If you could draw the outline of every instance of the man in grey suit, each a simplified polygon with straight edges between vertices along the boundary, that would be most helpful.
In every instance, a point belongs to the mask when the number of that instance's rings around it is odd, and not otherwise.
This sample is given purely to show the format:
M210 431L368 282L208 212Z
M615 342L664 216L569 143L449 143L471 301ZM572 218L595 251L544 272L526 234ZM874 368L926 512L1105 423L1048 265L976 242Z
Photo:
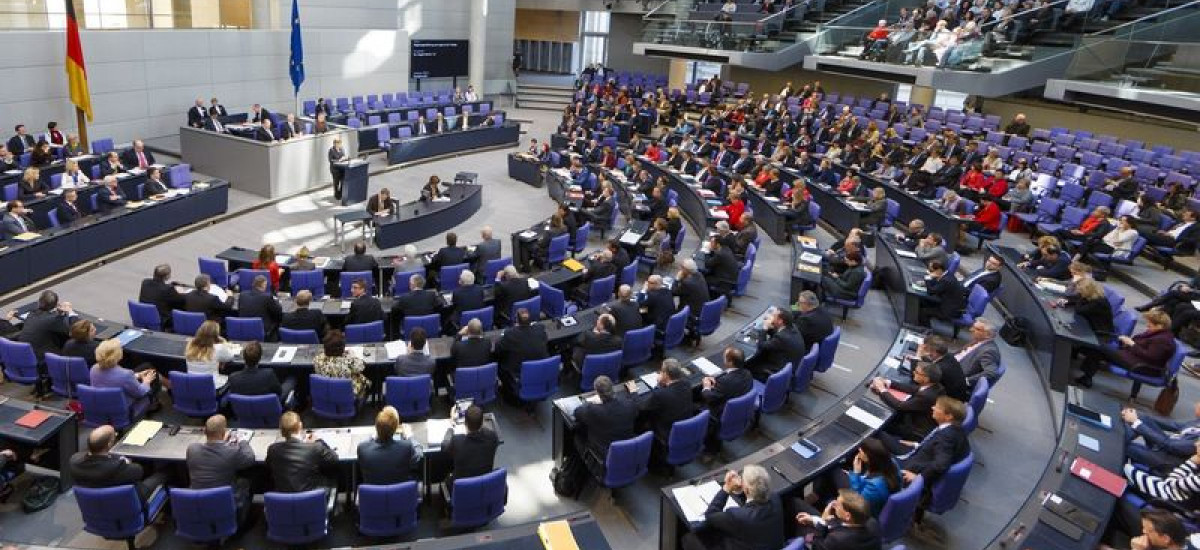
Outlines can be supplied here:
M251 484L249 478L238 477L238 472L249 468L255 465L255 455L247 440L232 440L228 437L226 417L218 414L208 418L204 426L205 442L192 443L186 450L186 463L189 475L191 489L207 489L227 486L233 488L239 525L244 524L250 510L251 498Z
M28 216L31 211L25 208L22 201L18 200L7 202L6 211L0 223L3 229L4 238L11 238L24 233L37 231L36 227Z
M473 263L473 269L476 273L478 277L482 277L484 268L489 260L500 259L502 252L502 244L500 240L493 237L493 232L491 226L484 226L481 231L481 241L476 245L474 251L469 255ZM482 284L492 284L496 281L482 281Z
M1001 356L998 346L995 341L996 331L993 325L985 319L976 319L970 329L971 340L969 344L955 355L962 369L969 387L973 388L980 377L988 378L989 386L993 388L998 381Z
M397 357L395 367L396 375L402 377L407 376L432 375L435 365L433 358L424 352L427 339L426 331L421 327L414 327L409 334L407 353Z
M423 451L421 445L402 436L395 437L400 428L401 420L395 408L387 405L377 415L375 422L376 436L359 444L357 448L358 464L364 484L389 485L405 482L413 479L423 456Z

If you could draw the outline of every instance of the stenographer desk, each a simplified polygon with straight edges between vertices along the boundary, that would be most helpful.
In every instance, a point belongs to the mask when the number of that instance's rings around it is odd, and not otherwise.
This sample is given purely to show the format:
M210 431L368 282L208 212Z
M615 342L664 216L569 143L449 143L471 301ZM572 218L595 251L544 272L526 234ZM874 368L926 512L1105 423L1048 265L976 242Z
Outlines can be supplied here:
M454 130L443 133L398 139L392 138L387 153L388 164L392 165L412 162L447 154L471 152L481 148L505 145L517 145L520 137L520 124L512 121L506 121L497 127L473 128L466 130Z
M206 183L196 184L189 190L176 190L164 199L135 202L101 213L89 215L69 225L42 230L37 238L27 241L7 240L0 249L0 292L6 292L30 284L46 277L120 249L225 212L228 205L228 183L216 180Z
M67 466L71 455L78 451L78 425L74 414L69 411L47 408L37 404L17 399L6 398L0 405L0 441L13 442L28 451L38 448L50 447L55 451L46 453L36 466L57 470L59 472L60 490L64 492L72 486L73 480L70 470ZM32 410L39 410L48 414L48 418L33 429L17 425L16 421Z
M545 186L542 176L542 170L546 163L543 163L523 153L510 153L507 157L507 165L509 177L538 188Z
M267 198L277 198L303 192L331 182L328 152L335 138L340 138L347 156L354 157L358 152L357 134L346 127L333 127L325 134L306 134L282 141L266 142L184 126L180 128L180 141L183 160L191 165L194 171L215 176L231 183L234 188Z
M700 524L688 521L688 510L702 514L707 505L703 501L682 503L676 498L705 483L721 481L728 470L740 470L751 463L761 466L768 472L770 489L773 493L789 496L807 485L828 469L836 467L852 454L864 440L872 435L893 415L893 411L873 392L866 385L875 375L898 380L906 378L896 368L899 364L898 357L912 352L923 338L923 333L914 329L904 328L898 334L887 354L877 367L869 372L861 384L856 384L852 390L835 404L809 422L797 432L787 436L748 456L701 475L664 487L660 495L660 550L676 550L680 548L683 535ZM807 460L790 448L800 439L806 439L821 449ZM847 415L852 409L856 416L864 412L873 424L866 424Z
M401 204L392 216L374 218L375 228L374 242L381 250L419 241L442 233L454 228L477 212L482 204L482 186L473 184L454 184L449 186L444 195L449 200L417 201Z
M405 120L407 121L384 122L374 125L362 125L357 128L360 151L378 151L382 150L379 139L379 130L387 127L388 141L399 136L399 128L404 127L410 128L410 135L416 136L418 120ZM468 118L468 129L476 128L486 119L496 115L506 116L503 111L492 111L487 114L471 113ZM461 130L459 118L462 114L456 114L451 117L445 117L446 125L454 131ZM427 127L435 126L435 120L427 119Z
M1051 388L1057 391L1065 391L1070 384L1073 349L1077 347L1094 347L1101 344L1088 321L1075 314L1073 310L1051 307L1050 303L1063 296L1048 290L1045 286L1037 284L1018 264L1023 261L1021 252L1014 248L988 243L988 251L1002 260L1002 276L1004 283L999 290L998 299L1007 311L1008 316L1021 316L1029 322L1029 329L1026 335L1027 347L1034 364L1048 381Z

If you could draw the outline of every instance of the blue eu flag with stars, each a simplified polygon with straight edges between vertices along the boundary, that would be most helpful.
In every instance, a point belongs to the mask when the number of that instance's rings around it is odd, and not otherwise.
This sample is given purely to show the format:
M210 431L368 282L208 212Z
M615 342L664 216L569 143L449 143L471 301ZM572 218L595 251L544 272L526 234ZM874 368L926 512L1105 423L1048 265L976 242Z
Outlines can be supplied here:
M297 96L300 88L305 79L300 21L298 9L298 0L293 0L292 13L291 51L289 71L294 88L294 92Z

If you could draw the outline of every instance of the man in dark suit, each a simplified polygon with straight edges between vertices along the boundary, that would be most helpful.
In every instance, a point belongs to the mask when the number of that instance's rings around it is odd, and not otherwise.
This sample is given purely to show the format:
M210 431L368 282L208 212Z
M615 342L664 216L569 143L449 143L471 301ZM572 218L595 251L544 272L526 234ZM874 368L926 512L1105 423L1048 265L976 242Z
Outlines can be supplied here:
M654 325L658 331L664 330L671 315L675 313L675 303L670 289L665 288L661 275L653 274L646 281L645 289L640 302L641 306L645 311L642 317L642 322L647 325Z
M736 284L740 266L731 248L724 246L718 238L714 237L709 240L709 250L705 264L705 268L710 294L718 296L728 294Z
M227 133L227 129L225 127L223 122L221 122L220 118L210 111L210 116L204 119L203 128L207 130L222 134Z
M224 105L220 104L220 103L216 97L212 98L211 97L209 110L210 116L215 116L224 117L228 116L228 112Z
M575 431L575 448L590 466L601 472L610 446L613 442L632 438L635 434L635 426L638 414L638 407L627 395L617 396L614 391L612 381L608 376L602 375L594 379L593 388L600 401L599 405L586 402L575 410L574 414L577 424L583 429Z
M1198 215L1194 210L1186 209L1182 212L1180 222L1164 230L1153 230L1149 228L1140 229L1139 234L1146 239L1149 245L1153 246L1174 247L1184 243L1195 243L1197 239L1197 231L1200 230L1200 226L1197 222Z
M451 323L457 323L461 312L481 309L485 307L484 287L476 284L475 274L471 271L463 270L458 277L458 287L451 294L451 306L449 319Z
M294 114L289 113L284 124L282 124L278 132L280 139L286 140L304 134L304 127L296 119Z
M465 248L457 246L457 236L455 232L448 232L445 237L446 246L439 249L434 255L430 261L427 268L431 284L435 285L439 284L438 278L440 268L450 266L466 263L467 253Z
M57 353L70 335L70 326L77 314L73 310L69 302L60 302L58 296L54 291L46 290L41 293L38 299L37 308L29 313L25 319L21 330L15 339L30 344L34 353L40 362L47 352Z
M122 155L122 164L127 167L133 167L147 169L152 165L156 164L153 153L146 149L144 143L140 140L134 140L132 148L125 150Z
M435 368L435 361L425 350L427 339L426 330L421 327L415 327L408 333L407 352L397 357L394 366L396 376L405 377L424 375L432 375Z
M1124 408L1120 416L1127 426L1125 447L1126 455L1132 462L1146 466L1159 475L1166 476L1177 467L1196 454L1196 442L1200 437L1200 402L1196 402L1193 411L1195 419L1186 421L1178 421L1168 418L1158 418L1141 414L1133 408Z
M495 315L500 318L507 319L514 303L531 298L535 293L529 287L528 279L521 276L515 267L510 265L501 272L501 281L495 285L494 296Z
M491 341L483 337L482 323L477 319L472 319L460 331L461 338L456 339L451 346L451 362L454 368L463 367L474 367L484 365L492 361L492 345Z
M535 323L533 319L534 314L523 308L517 311L517 318L512 327L504 331L495 348L495 355L500 364L500 375L505 377L506 385L514 389L519 386L515 382L520 376L522 362L532 360L543 359L549 356L548 339L545 329L540 323Z
M410 440L405 436L395 437L401 426L401 420L395 408L391 406L385 406L377 415L375 421L375 437L361 442L357 448L357 460L363 484L390 485L405 482L414 479L423 456L423 450L419 443Z
M605 187L592 206L582 211L583 216L595 226L606 226L612 218L613 212L616 207L615 200L613 196L614 191L612 187Z
M843 258L846 268L843 272L830 271L822 274L821 287L826 296L830 296L845 300L852 300L856 298L865 279L866 274L862 264L862 255L858 252L847 252Z
M296 308L291 312L284 314L279 326L291 330L313 330L317 335L318 341L323 341L328 324L323 312L318 309L311 309L312 293L308 290L300 290L294 298Z
M632 288L628 285L621 285L617 290L617 300L609 306L609 311L615 320L614 334L623 337L625 333L643 326L643 320L639 305L634 299Z
M76 485L87 488L106 488L127 485L135 486L143 503L147 503L156 492L164 489L167 476L157 473L146 477L142 467L121 456L115 455L110 452L117 440L116 430L111 425L102 425L92 430L87 439L87 450L77 452L70 457L67 467Z
M276 395L285 408L290 408L294 403L294 390L296 383L295 377L289 376L281 383L275 371L269 368L265 369L258 368L262 354L262 347L258 342L252 341L243 345L242 356L244 367L240 370L236 371L229 375L226 393L249 396L264 395Z
M623 339L614 333L616 322L614 317L610 314L603 314L598 316L592 330L581 333L576 342L572 356L574 366L582 372L584 360L588 355L610 353L622 349Z
M489 260L500 259L502 252L502 244L500 240L493 237L492 227L486 225L481 231L481 241L476 245L474 250L469 256L473 263L473 269L478 276L482 277L484 268ZM482 284L489 285L496 281L482 281Z
M141 284L138 301L142 303L154 304L158 311L163 328L170 328L173 309L182 309L184 305L184 298L169 281L172 273L170 265L166 264L160 264L154 268L152 278L144 279Z
M928 328L931 319L940 319L947 322L951 322L960 316L966 304L966 292L962 285L952 273L948 273L945 265L937 259L928 263L928 274L925 280L925 286L928 297L922 297L921 304L918 314L918 323Z
M360 324L384 320L385 316L380 301L366 292L366 281L357 278L351 285L352 302L345 320L345 324Z
M25 125L21 124L17 124L14 129L16 134L7 141L7 149L13 153L13 155L19 158L27 150L32 150L36 144L34 138L28 134Z
M355 272L366 271L373 272L379 267L376 258L372 255L366 253L366 244L361 241L354 244L353 254L343 259L343 271L348 272Z
M392 334L398 334L406 317L429 315L437 312L441 302L440 296L436 291L425 288L425 278L418 274L413 274L409 280L409 292L393 298L393 302L388 321L388 325L392 327Z
M233 297L229 295L224 302L209 292L211 285L211 280L208 275L202 274L196 277L194 281L194 290L184 295L184 310L190 312L197 312L204 313L207 320L222 322L225 316L234 315L233 302Z
M111 151L107 153L105 160L100 163L100 174L102 177L106 177L110 175L115 175L126 171L126 168L121 161L117 152L115 151Z
M913 383L897 382L878 377L872 380L870 387L896 413L886 426L884 432L895 437L889 438L879 435L893 454L902 454L906 452L903 448L893 444L896 438L919 441L937 426L929 416L930 409L938 397L945 394L940 382L942 374L939 367L930 363L918 363L912 373ZM909 396L902 400L890 392L897 391L905 393Z
M753 377L749 371L744 368L745 364L744 354L740 348L727 347L723 355L723 372L716 376L706 376L702 381L701 399L710 412L710 423L705 442L705 452L715 453L720 450L721 443L718 437L720 422L726 403L730 400L744 395L753 389Z
M5 207L5 213L2 220L0 220L5 238L12 238L18 235L32 232L36 233L38 230L33 221L28 216L33 212L25 207L23 201L17 200L12 200L7 203Z
M741 475L731 470L727 472L721 488L710 501L700 528L685 535L682 540L683 550L730 550L782 548L786 543L784 510L778 496L771 491L769 475L762 466L753 464L744 467ZM727 507L731 497L738 506Z
M798 296L793 317L793 321L797 328L807 349L806 351L819 344L826 338L833 333L834 325L832 318L820 305L820 301L813 291L802 291Z
M709 287L703 274L700 273L694 260L689 258L684 260L679 271L676 276L676 282L672 289L672 295L679 297L678 305L680 310L685 306L690 308L690 316L694 319L698 318L705 303L709 301L710 297Z
M656 384L648 397L640 402L640 419L652 429L659 444L660 452L664 450L674 423L692 417L695 413L691 389L685 381L686 375L678 361L669 357L663 361L658 373Z
M970 399L971 387L967 384L963 369L953 354L949 353L949 348L947 340L939 335L928 335L918 347L917 352L917 361L925 361L937 366L941 373L940 382L946 395L958 400L965 402Z
M250 468L255 465L255 456L248 440L229 440L226 417L217 413L207 419L204 427L205 441L193 443L186 449L186 462L191 489L209 489L227 487L233 488L239 526L244 524L250 510L251 498L251 484L249 478L238 476L239 472Z
M998 346L995 341L996 331L990 321L982 318L977 318L970 328L970 342L954 356L960 364L967 383L973 389L980 378L987 378L991 387L998 383L1000 372L1001 354Z
M208 111L202 98L197 98L193 107L188 110L187 117L188 125L193 128L203 128L208 117Z
M989 256L985 261L984 266L968 275L962 280L962 285L968 295L974 285L979 285L990 294L994 292L1001 284L1001 275L1000 270L1002 266L1002 262L998 256Z
M918 475L922 476L926 487L931 487L956 463L964 459L971 452L968 437L961 425L967 414L965 403L941 395L936 400L931 412L929 423L935 425L927 436L901 443L904 453L913 452L909 457L900 461L901 473L905 483L909 483Z
M836 500L830 502L818 521L815 515L815 509L798 513L796 520L802 530L809 530L813 537L809 547L822 550L879 550L882 546L877 523L871 515L871 509L861 494L851 489L840 489Z
M76 189L64 189L61 199L55 210L57 215L58 221L61 226L69 226L84 216L78 203L78 195Z
M484 413L478 405L470 405L465 414L466 434L455 434L453 428L448 429L440 446L452 465L452 478L447 480L446 485L447 489L453 489L453 479L461 479L479 476L491 472L494 468L494 460L499 441L495 431L483 427Z
M152 167L147 169L146 178L143 188L143 197L149 197L166 194L169 188L162 180L162 174L160 169L156 167Z
M269 111L264 108L259 104L255 103L252 107L249 122L256 123L260 123L264 120L270 120L271 118Z
M1056 246L1048 246L1043 250L1040 258L1026 262L1022 266L1027 274L1034 277L1064 281L1070 278L1069 268L1071 259Z
M338 463L338 455L323 440L313 440L311 434L305 436L300 416L290 411L283 414L280 421L280 432L283 440L272 443L268 448L265 464L271 475L274 491L288 493L295 493L319 489L334 490L327 475L335 469Z
M747 363L747 368L759 381L764 381L771 375L783 369L786 364L791 363L795 367L807 351L804 341L792 321L791 313L784 310L777 310L767 319L767 328L758 340L756 351Z
M280 138L272 127L271 119L265 118L259 123L259 127L255 131L255 140L262 142L272 142Z
M266 335L269 340L273 340L276 335L278 326L283 317L282 308L278 301L267 289L267 277L258 274L253 280L251 288L240 293L238 297L238 317L256 317L263 320Z
M342 146L342 142L340 138L335 138L332 145L327 154L334 192L334 198L340 201L342 193L342 186L346 170L346 166L342 163L347 160L347 154Z

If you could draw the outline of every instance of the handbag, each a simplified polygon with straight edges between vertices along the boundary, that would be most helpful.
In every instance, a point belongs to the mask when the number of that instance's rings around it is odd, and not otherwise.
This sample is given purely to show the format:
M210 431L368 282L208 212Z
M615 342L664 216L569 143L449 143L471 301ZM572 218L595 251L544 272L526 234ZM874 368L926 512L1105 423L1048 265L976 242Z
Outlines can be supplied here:
M1006 320L999 332L1000 336L1008 345L1016 347L1024 346L1026 342L1028 330L1030 325L1028 320L1023 317L1015 316Z
M1179 399L1179 388L1176 376L1160 391L1154 403L1153 407L1156 413L1164 417L1170 417Z

